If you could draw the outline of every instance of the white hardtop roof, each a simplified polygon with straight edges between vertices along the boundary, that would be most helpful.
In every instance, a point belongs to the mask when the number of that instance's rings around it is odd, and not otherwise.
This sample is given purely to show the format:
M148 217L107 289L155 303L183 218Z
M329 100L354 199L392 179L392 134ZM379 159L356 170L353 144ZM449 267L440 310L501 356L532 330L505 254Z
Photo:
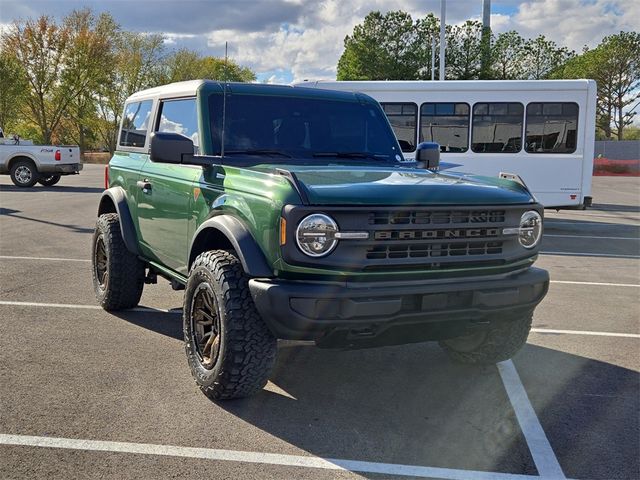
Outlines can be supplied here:
M457 80L435 81L331 81L321 80L296 83L296 86L304 86L312 88L336 88L361 89L365 91L421 91L430 90L441 91L445 90L456 91L475 91L480 90L484 91L549 90L587 90L590 84L595 85L595 80L578 79L576 80Z
M194 80L178 82L151 88L137 92L127 98L127 102L131 100L153 98L161 96L164 97L177 97L182 96L195 95L198 89L206 80L199 79L201 80Z

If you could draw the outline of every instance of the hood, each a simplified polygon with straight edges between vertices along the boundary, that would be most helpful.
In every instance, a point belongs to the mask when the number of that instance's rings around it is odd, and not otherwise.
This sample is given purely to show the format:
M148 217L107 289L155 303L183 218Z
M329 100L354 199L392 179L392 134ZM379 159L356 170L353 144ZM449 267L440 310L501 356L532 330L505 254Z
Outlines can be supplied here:
M305 190L310 204L323 205L481 205L523 204L536 202L525 187L510 180L466 174L444 174L418 169L383 167L328 166L321 167L294 166L278 166L294 173Z

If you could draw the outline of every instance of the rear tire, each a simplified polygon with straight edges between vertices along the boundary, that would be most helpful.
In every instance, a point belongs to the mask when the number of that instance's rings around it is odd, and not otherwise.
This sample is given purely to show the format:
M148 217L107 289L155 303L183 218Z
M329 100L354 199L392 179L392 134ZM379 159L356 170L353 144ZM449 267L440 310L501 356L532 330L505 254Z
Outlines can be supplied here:
M48 187L52 186L56 184L60 181L61 177L61 175L51 175L47 176L42 176L37 182L44 186Z
M452 359L458 362L468 364L494 364L512 358L526 343L532 322L532 313L517 319L493 324L485 330L461 337L439 341L439 344Z
M127 250L121 234L119 218L117 213L107 213L99 216L97 222L92 244L92 273L94 289L97 300L105 310L110 311L131 308L137 306L140 300L144 285L145 264L134 254Z
M277 347L276 339L262 319L256 309L248 287L248 279L237 256L232 251L214 250L199 255L192 265L185 291L183 320L186 355L193 377L203 393L214 400L222 400L248 397L261 390L266 383L275 362Z
M10 177L15 186L23 188L28 188L33 186L39 179L39 175L36 167L32 160L22 159L13 162L10 169Z

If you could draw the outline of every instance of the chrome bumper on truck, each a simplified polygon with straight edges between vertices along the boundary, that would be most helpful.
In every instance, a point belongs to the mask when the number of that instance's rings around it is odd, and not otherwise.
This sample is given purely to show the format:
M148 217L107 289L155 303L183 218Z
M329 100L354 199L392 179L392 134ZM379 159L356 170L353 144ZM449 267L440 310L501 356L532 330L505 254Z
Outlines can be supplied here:
M315 340L319 346L336 347L365 347L408 343L456 337L496 322L507 321L531 314L548 290L549 276L547 271L532 267L518 273L468 280L459 279L449 283L381 282L364 286L353 286L337 282L303 282L272 279L250 279L249 286L257 309L276 337L284 339Z
M41 165L39 171L41 173L59 174L63 175L78 174L83 168L83 163L77 163L75 164L53 164Z

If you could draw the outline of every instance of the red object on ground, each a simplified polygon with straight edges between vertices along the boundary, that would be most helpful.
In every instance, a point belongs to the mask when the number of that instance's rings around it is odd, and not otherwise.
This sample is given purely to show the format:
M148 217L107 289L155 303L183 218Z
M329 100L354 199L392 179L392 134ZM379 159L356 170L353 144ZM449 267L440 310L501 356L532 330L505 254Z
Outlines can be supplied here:
M594 159L593 176L640 176L640 159L634 160L615 160L602 157Z

